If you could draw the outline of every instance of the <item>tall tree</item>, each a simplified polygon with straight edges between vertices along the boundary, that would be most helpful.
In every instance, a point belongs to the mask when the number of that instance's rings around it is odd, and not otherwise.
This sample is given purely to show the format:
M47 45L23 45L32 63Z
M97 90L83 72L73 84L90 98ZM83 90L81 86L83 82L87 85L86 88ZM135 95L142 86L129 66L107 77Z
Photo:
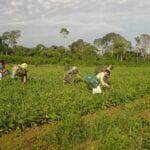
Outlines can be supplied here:
M70 32L69 31L67 28L61 28L60 33L61 34L63 35L65 47L66 45L67 47L66 42L67 36L68 36Z
M13 47L17 44L17 40L21 35L21 31L19 30L16 30L12 31L8 32L8 31L3 33L2 36L2 41L4 46L4 50L7 56L7 49L10 48L15 48Z
M78 40L74 42L69 46L72 52L79 53L83 53L84 49L84 47L85 47L87 43L82 40L84 39L78 39Z
M142 53L142 55L145 59L147 55L148 56L149 53L150 55L150 35L148 34L141 34L140 37L140 41Z
M12 31L8 32L8 31L3 33L2 38L4 43L6 43L9 47L13 48L17 43L17 39L21 36L21 34L20 30L16 30Z
M125 44L121 39L120 41L119 39L115 41L113 45L114 52L117 56L117 60L119 61L123 61L123 58L125 55L126 50L125 52L126 48Z
M3 48L2 37L0 35L0 52L4 51L3 50Z
M139 61L139 57L140 49L140 37L138 36L134 38L136 42L136 49L135 47L136 54L137 56L136 55L137 59L137 63Z
M101 42L101 38L97 39L95 39L93 43L96 48L98 49L97 54L102 55L104 54L103 47Z
M8 43L7 45L5 41L4 41L2 36L0 36L0 50L3 54L7 54L7 50L8 51L7 49L8 47Z
M103 38L96 39L95 38L94 43L98 45L103 51L104 52L112 51L110 52L114 53L113 49L115 41L121 40L125 45L126 49L126 50L131 49L131 42L126 40L124 37L119 34L113 33L114 32L110 33L109 33L102 37Z
M136 48L135 49L138 54L140 54L140 56L143 56L141 57L146 58L146 55L147 57L150 53L150 35L146 34L142 34L139 36L135 37L136 44Z

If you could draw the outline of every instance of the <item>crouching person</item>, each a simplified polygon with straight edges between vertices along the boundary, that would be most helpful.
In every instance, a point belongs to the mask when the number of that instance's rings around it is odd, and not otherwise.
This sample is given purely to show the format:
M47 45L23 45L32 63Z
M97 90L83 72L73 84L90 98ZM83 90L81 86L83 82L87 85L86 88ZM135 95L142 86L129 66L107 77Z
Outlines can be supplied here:
M21 80L21 82L26 83L27 81L27 74L28 70L27 69L28 65L26 63L22 63L24 64L18 65L13 66L12 71L12 77L13 79L18 78L22 79Z
M73 66L75 67L72 67L72 68L68 70L67 75L66 73L63 79L63 81L65 84L70 83L68 84L76 83L82 80L82 78L77 67Z

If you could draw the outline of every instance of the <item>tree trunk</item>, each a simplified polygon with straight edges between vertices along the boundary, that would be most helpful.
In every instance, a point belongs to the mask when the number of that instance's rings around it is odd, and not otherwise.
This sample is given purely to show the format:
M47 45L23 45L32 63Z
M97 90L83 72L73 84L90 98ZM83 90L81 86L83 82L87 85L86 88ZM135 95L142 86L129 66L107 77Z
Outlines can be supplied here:
M123 54L121 54L120 56L120 60L122 63L123 59Z
M138 56L138 52L137 54L137 64L139 59Z
M119 55L117 53L117 61L119 61Z

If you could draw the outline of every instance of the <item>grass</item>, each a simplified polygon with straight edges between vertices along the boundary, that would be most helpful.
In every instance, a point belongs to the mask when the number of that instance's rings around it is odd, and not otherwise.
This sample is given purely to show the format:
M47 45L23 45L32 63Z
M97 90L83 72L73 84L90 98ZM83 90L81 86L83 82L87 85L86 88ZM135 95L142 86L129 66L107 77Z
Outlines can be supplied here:
M143 99L137 100L133 102L129 102L128 104L121 105L117 107L112 107L105 110L98 110L95 114L86 115L82 117L77 115L71 115L66 119L62 122L55 122L43 125L25 129L25 131L21 132L18 130L15 131L2 136L0 139L0 144L2 149L46 149L65 149L90 150L95 149L93 150L102 149L150 149L149 140L149 132L150 112L149 108L150 100L148 97Z
M8 78L8 77L1 81L0 88L0 131L2 136L0 140L0 144L8 149L11 149L15 147L23 148L28 146L31 149L44 149L48 148L53 149L87 149L85 145L89 145L95 149L126 149L127 147L130 149L139 149L142 147L146 148L149 147L148 142L149 141L148 132L149 116L145 115L148 114L150 87L150 80L149 76L150 72L150 67L116 67L111 75L111 83L113 87L111 91L103 89L103 95L92 95L90 91L88 91L85 83L80 83L73 85L63 85L62 80L64 73L64 68L57 66L45 66L35 67L31 66L29 69L29 82L25 85L19 83L21 82ZM83 76L94 72L94 67L81 67L80 69ZM4 143L5 137L10 140ZM42 124L48 124L43 126ZM37 125L41 127L35 127Z

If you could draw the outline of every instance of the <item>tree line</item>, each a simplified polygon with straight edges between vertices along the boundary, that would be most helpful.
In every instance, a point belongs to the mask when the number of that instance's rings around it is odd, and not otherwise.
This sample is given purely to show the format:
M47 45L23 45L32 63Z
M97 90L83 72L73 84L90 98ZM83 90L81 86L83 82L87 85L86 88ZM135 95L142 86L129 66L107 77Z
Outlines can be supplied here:
M112 63L130 63L128 62L136 63L140 63L142 62L149 63L150 49L150 35L146 34L142 34L136 38L135 36L136 47L133 48L131 42L126 39L122 35L115 33L109 33L102 37L94 40L93 43L86 43L83 39L79 39L73 42L67 47L67 38L70 32L67 28L61 28L60 33L64 39L64 46L59 46L55 45L48 47L42 44L39 44L31 48L20 45L19 46L17 42L21 35L21 31L19 30L8 31L3 33L0 37L0 58L6 59L12 63L16 63L25 61L25 62L33 64L69 64L73 63L82 64L89 64Z

